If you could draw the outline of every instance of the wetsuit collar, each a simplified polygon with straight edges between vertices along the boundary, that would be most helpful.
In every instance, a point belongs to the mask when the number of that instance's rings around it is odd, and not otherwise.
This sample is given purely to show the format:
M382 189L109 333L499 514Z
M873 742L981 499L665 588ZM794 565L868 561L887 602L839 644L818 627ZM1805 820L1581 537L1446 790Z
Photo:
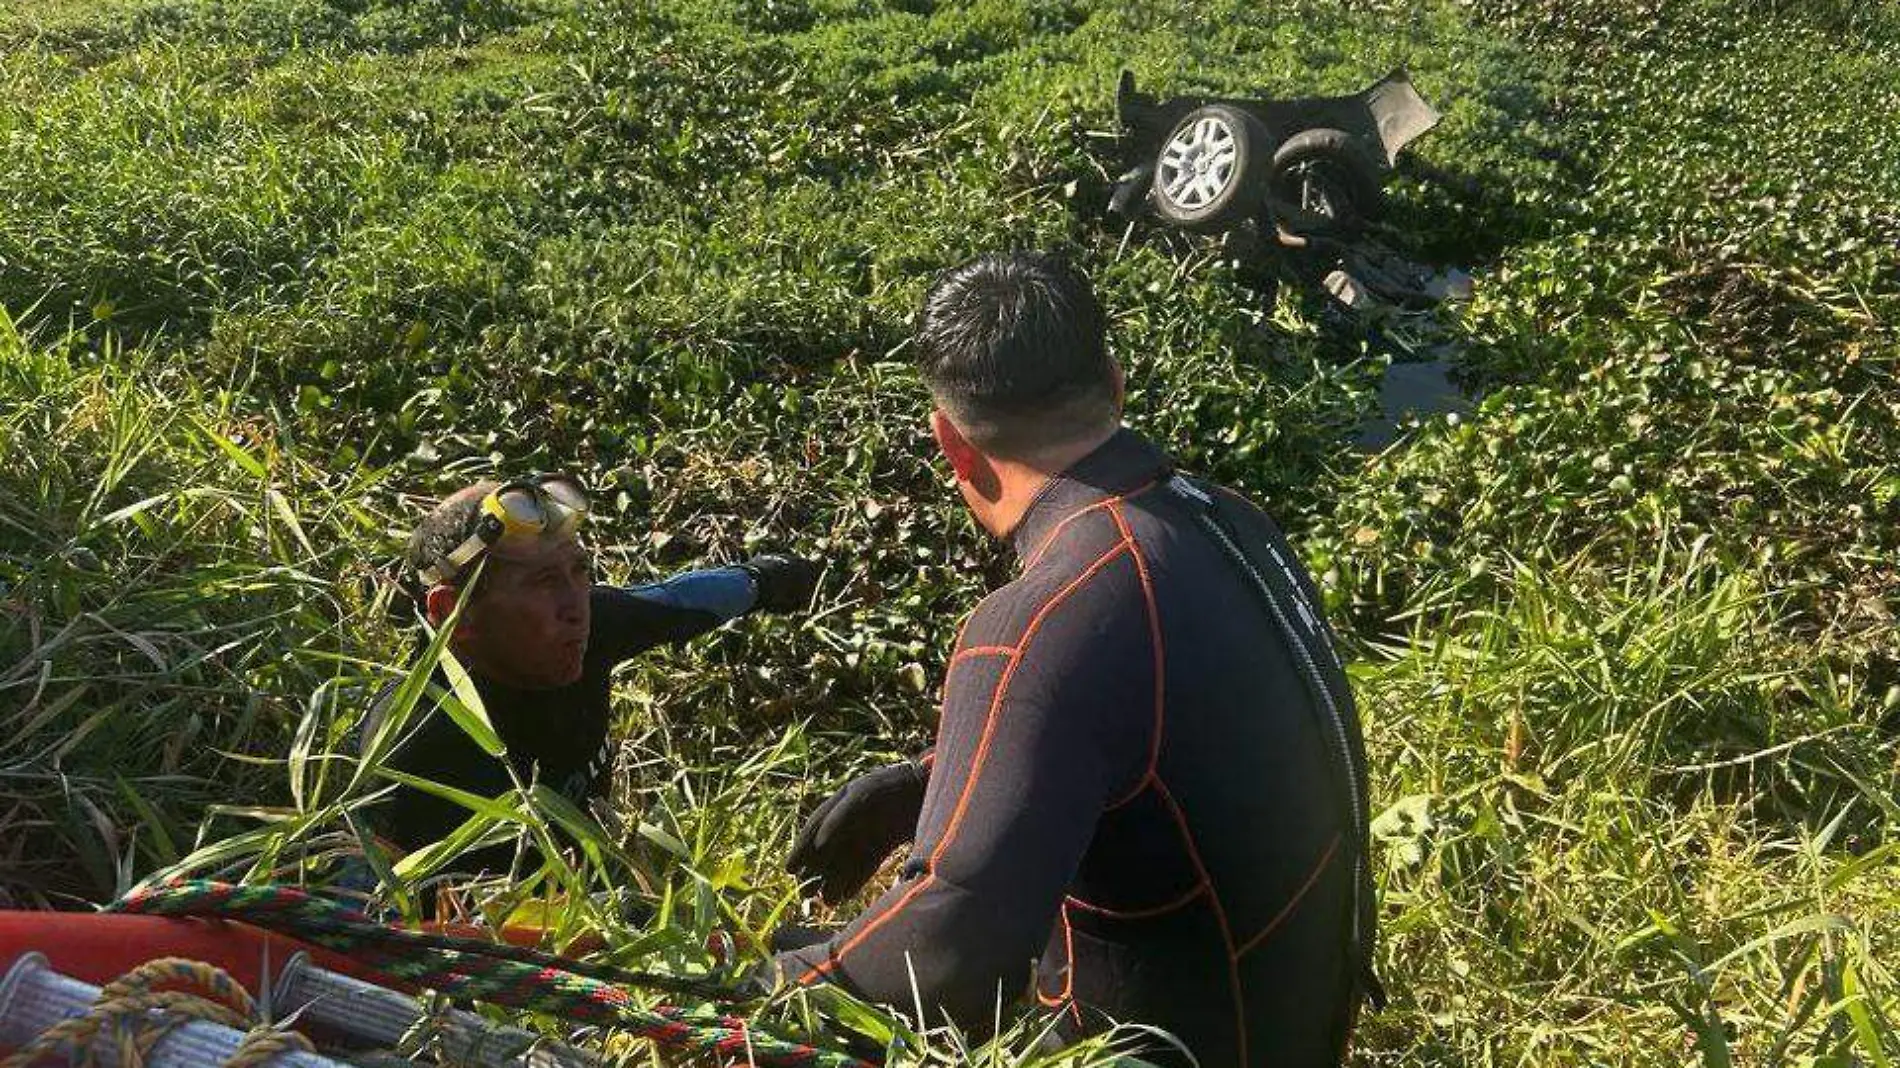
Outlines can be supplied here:
M1134 430L1123 428L1092 452L1043 485L1008 538L1021 560L1029 561L1062 521L1078 510L1105 499L1135 491L1165 476L1172 468L1172 462L1158 447Z

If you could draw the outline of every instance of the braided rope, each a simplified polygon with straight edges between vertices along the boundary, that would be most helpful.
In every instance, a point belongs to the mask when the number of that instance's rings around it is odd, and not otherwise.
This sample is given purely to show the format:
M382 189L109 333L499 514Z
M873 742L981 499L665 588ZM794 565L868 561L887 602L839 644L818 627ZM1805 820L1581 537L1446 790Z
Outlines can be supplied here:
M764 1068L876 1068L866 1060L765 1034L739 1016L690 1012L674 1006L638 1007L625 988L579 972L572 963L546 954L498 954L490 943L436 936L421 940L391 938L389 929L348 906L287 886L244 886L206 881L187 881L137 892L112 905L112 911L150 915L235 917L350 956L354 962L396 982L502 1006L615 1028L682 1052L711 1054Z
M318 933L331 934L354 940L391 942L418 949L470 953L508 959L519 963L571 972L616 985L657 990L701 1000L736 1004L758 1000L758 995L749 994L737 988L702 979L627 969L565 958L533 948L381 925L366 919L340 919L328 914L299 915L284 920L285 927L312 941Z

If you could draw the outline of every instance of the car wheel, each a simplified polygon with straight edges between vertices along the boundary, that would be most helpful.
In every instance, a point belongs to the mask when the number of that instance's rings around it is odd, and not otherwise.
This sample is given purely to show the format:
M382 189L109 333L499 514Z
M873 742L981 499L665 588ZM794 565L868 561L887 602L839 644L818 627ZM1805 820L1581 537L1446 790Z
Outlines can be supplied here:
M1260 122L1246 111L1223 105L1207 105L1188 113L1169 133L1156 157L1150 195L1156 212L1167 221L1187 229L1206 232L1229 229L1256 213L1267 169L1269 136Z
M1342 130L1322 128L1303 131L1286 140L1274 153L1269 181L1269 207L1274 216L1288 232L1299 235L1343 235L1353 233L1377 215L1382 203L1378 168L1358 139Z

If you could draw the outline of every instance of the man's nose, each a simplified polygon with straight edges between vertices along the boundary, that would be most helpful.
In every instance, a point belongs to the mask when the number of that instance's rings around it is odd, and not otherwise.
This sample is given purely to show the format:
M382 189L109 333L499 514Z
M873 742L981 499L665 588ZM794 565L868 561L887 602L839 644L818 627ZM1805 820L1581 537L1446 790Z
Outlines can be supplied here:
M570 583L559 602L559 618L564 622L572 623L581 621L584 617L590 590L589 585L583 582Z

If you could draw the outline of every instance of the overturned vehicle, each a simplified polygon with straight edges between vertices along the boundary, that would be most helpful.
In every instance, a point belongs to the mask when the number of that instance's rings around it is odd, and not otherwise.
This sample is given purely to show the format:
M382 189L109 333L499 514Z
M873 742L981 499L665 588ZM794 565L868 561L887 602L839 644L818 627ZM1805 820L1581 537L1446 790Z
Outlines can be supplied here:
M1123 218L1152 217L1195 232L1218 233L1252 223L1295 247L1314 237L1348 238L1377 216L1382 202L1382 186L1401 150L1438 123L1441 117L1418 93L1402 68L1354 95L1280 100L1183 96L1162 100L1136 91L1132 72L1122 72L1116 97L1125 170L1114 189L1108 209Z

